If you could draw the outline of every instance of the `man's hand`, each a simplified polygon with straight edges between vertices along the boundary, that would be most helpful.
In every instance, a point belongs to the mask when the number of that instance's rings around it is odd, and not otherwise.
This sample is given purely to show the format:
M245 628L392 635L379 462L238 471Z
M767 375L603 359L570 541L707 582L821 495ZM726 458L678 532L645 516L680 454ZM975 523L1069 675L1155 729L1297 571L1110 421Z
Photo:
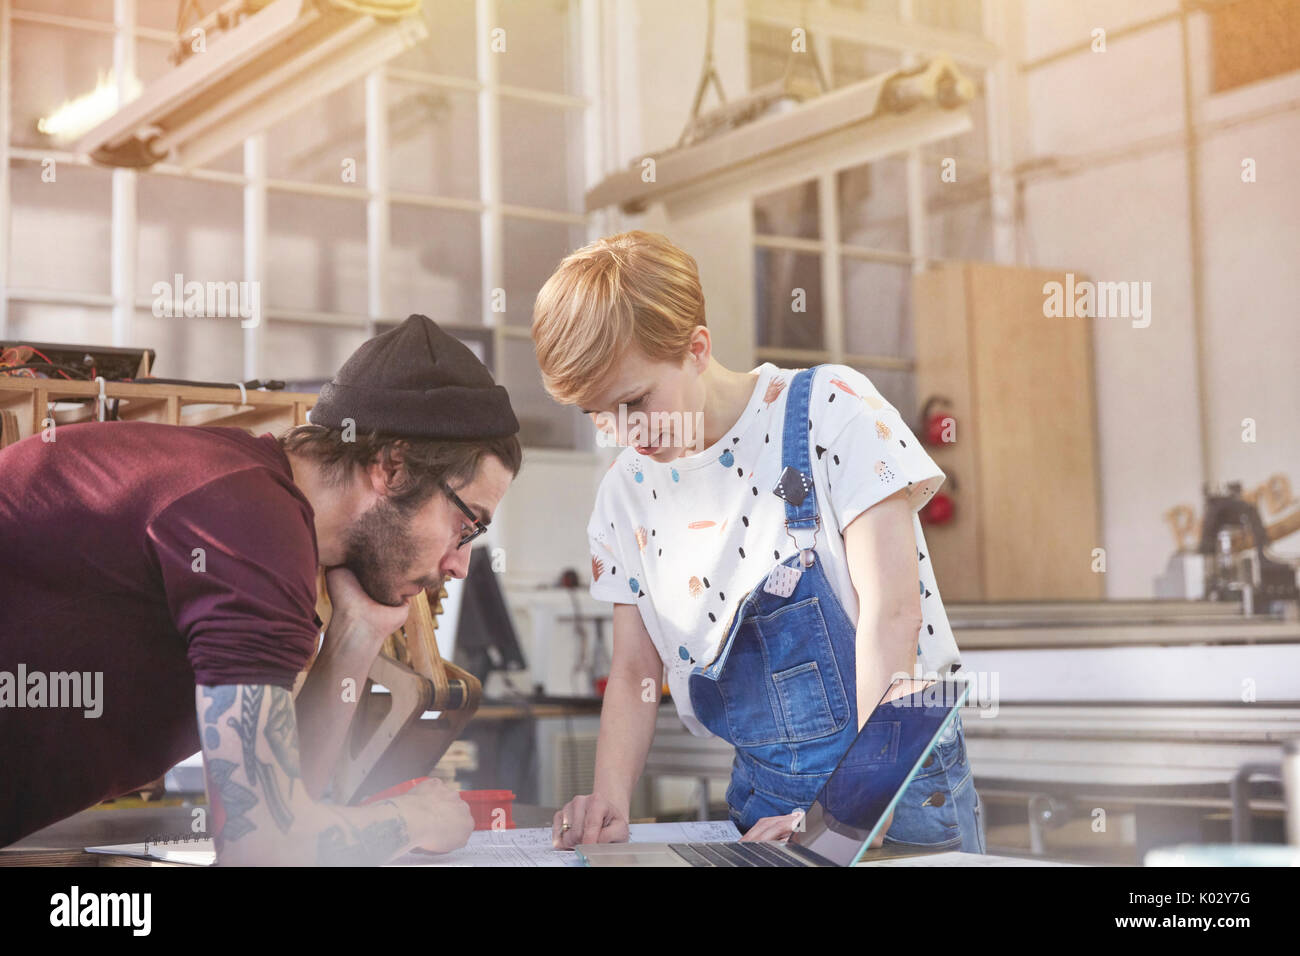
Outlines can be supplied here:
M295 704L302 726L302 776L312 796L319 797L324 793L339 756L369 671L386 638L405 623L410 608L383 605L371 600L351 571L341 566L326 570L326 579L332 610L320 651L297 692Z
M468 803L436 777L418 784L405 794L404 798L419 797L419 802L414 810L408 808L405 814L412 832L428 834L422 839L421 848L435 853L445 853L465 846L474 829L474 819ZM406 799L407 804L415 804L414 800Z
M409 602L395 607L378 603L368 596L351 570L342 565L326 570L326 582L332 608L332 616L327 632L327 637L331 632L367 638L377 646L388 636L405 624L409 611Z
M209 802L210 826L219 864L250 865L379 865L419 845L442 853L465 845L474 826L468 805L439 782L433 780L391 799L362 807L347 807L311 798L299 775L300 754L294 704L288 689L265 685L198 686L196 699Z
M629 840L628 811L597 794L575 796L553 818L553 847L559 849L572 849L581 844L624 842Z

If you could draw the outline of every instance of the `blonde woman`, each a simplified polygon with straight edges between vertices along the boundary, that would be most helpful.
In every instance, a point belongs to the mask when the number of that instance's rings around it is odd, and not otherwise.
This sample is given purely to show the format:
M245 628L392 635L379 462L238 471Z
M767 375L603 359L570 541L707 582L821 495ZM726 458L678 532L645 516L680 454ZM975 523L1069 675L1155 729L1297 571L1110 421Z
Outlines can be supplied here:
M614 603L612 667L603 702L593 793L575 797L554 816L554 843L562 847L627 840L630 799L653 738L661 677L664 673L680 718L694 735L718 734L737 747L727 799L730 816L747 840L785 839L896 677L948 676L961 666L916 516L945 478L894 409L861 373L840 364L796 371L766 363L746 373L730 370L714 359L695 260L660 234L629 232L599 240L567 256L536 297L532 333L545 387L556 401L577 406L624 448L600 484L588 528L594 598ZM959 717L899 801L882 842L984 853L984 829ZM763 587L781 569L798 569L796 587L784 597ZM891 698L919 689L920 680L895 686Z

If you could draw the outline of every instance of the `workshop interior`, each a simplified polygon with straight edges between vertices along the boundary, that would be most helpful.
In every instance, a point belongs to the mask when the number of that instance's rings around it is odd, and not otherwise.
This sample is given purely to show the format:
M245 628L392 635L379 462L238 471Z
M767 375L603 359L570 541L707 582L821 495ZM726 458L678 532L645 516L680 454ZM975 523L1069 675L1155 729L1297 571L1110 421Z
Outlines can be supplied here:
M959 718L980 816L982 855L931 847L945 865L1205 866L1294 865L1300 858L1300 333L1300 229L1300 3L1275 0L0 0L0 503L22 446L133 422L277 435L306 423L357 349L423 315L462 346L510 396L523 464L469 552L465 571L413 596L407 621L375 647L332 778L331 800L360 808L439 779L473 810L472 865L600 865L603 853L552 849L552 832L575 796L594 793L601 721L616 655L615 605L590 593L604 569L587 536L598 494L639 452L604 440L587 413L550 395L532 332L540 289L573 251L632 230L666 237L698 266L713 357L734 371L845 366L869 380L878 399L836 379L837 399L896 413L908 451L943 472L938 490L914 506L919 541L959 653L961 701L923 731L840 861L887 866L926 852L871 847ZM198 749L151 780L0 848L9 865L212 864L211 776ZM682 719L668 672L698 662L666 653L651 744L627 806L632 839L678 845L676 865L736 865L738 808L730 798L737 746ZM0 729L20 715L28 665L0 642ZM66 600L96 602L115 583L68 577L51 586ZM26 505L0 506L0 549L14 547ZM673 856L604 849L604 862L661 865ZM332 596L320 568L314 628L327 633ZM77 549L80 532L42 536L42 549ZM833 778L809 815L825 831ZM39 617L5 621L0 634L41 630ZM691 534L727 535L718 514ZM3 774L18 803L28 783Z

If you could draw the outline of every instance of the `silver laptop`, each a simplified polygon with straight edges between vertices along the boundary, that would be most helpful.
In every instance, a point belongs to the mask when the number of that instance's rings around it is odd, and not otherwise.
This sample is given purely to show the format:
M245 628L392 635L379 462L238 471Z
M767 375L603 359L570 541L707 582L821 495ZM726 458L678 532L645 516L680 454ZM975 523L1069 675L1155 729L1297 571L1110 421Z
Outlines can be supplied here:
M888 690L841 760L788 842L764 841L671 844L665 843L612 843L579 845L575 850L588 866L850 866L858 863L876 838L899 800L966 701L971 688L966 680L947 679L928 682L922 689L884 703ZM886 849L874 851L873 855L896 855ZM916 848L907 848L908 855L917 853Z

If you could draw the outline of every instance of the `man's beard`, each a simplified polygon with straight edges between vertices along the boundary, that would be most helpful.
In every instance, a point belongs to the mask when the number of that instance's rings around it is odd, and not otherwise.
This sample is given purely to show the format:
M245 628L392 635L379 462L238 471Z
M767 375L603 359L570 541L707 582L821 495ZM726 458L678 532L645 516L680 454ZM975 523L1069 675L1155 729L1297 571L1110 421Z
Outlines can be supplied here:
M364 591L377 603L399 607L403 602L399 595L407 582L405 578L415 557L416 546L409 531L411 512L393 504L386 498L380 498L370 510L361 515L348 531L344 564L357 578Z

